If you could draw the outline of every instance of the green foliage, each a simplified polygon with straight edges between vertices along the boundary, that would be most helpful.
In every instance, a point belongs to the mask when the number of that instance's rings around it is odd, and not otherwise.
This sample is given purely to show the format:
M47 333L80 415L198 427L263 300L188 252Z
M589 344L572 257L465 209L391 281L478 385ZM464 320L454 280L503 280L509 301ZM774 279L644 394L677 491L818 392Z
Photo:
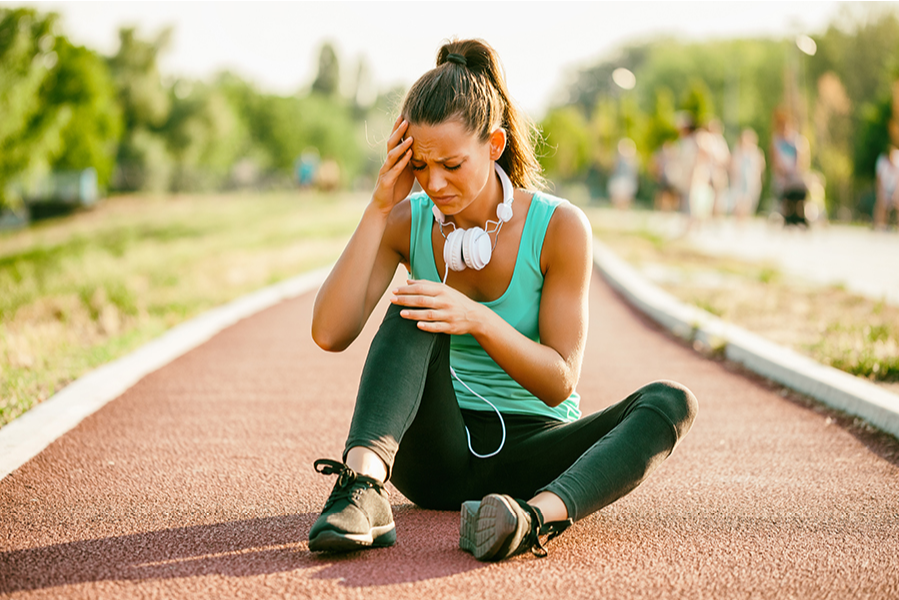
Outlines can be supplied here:
M224 92L204 84L181 81L174 86L171 111L168 121L163 129L169 151L174 160L174 170L171 188L176 191L212 189L224 187L228 180L232 166L246 151L249 144L249 136L246 126Z
M899 63L899 20L895 7L870 3L855 5L850 3L843 6L840 12L822 36L816 38L819 50L809 61L809 71L812 81L816 81L820 76L829 71L836 73L842 81L854 106L861 106L889 93L891 81L897 76L895 70Z
M861 111L861 116L853 156L853 165L855 174L858 179L865 182L873 182L875 175L875 167L878 156L887 149L890 142L888 130L888 124L892 116L892 98L888 95L883 95L879 101L864 104Z
M253 145L259 148L264 156L269 169L289 172L302 152L309 147L315 147L324 159L334 159L340 166L344 179L348 180L360 170L363 158L360 146L356 140L357 126L353 119L352 108L343 101L314 94L304 97L287 97L259 94L246 96L241 108L248 127Z
M153 40L138 39L135 28L124 28L119 31L120 46L116 54L109 59L109 67L114 79L125 125L125 132L118 149L117 159L118 171L113 182L114 187L121 190L136 190L163 191L169 189L169 180L174 167L158 131L165 125L171 110L171 101L169 92L163 84L158 66L159 55L168 47L171 35L171 29L164 30Z
M104 187L110 180L115 164L116 151L123 128L121 112L117 103L113 83L104 60L96 53L84 47L74 46L65 38L58 38L55 49L59 58L57 68L44 82L43 93L47 103L56 106L67 106L71 108L71 116L61 133L61 149L52 159L52 168L63 170L81 170L91 167L97 170L99 184Z
M319 56L318 73L312 85L312 92L331 97L338 95L340 80L339 67L339 63L336 52L332 44L326 42L321 48Z
M644 146L649 153L653 152L659 148L667 141L677 140L678 135L675 120L675 110L674 97L670 89L664 86L659 86L655 91L655 101L647 120L645 140Z
M550 111L540 125L542 132L542 142L538 152L541 163L546 172L562 180L568 180L579 174L587 167L590 156L590 141L586 120L580 110L573 106L568 106Z
M691 115L695 123L699 125L705 125L710 121L715 113L712 102L710 90L703 80L696 78L692 78L680 104L680 108Z
M140 128L149 129L161 127L167 119L171 106L170 96L162 81L158 65L159 57L168 47L172 33L171 29L164 30L153 40L138 39L135 28L122 28L119 32L119 49L109 60L109 66L114 77L125 119L126 126L129 131Z
M47 168L48 163L61 144L61 132L72 116L69 107L52 105L45 100L45 82L50 78L58 64L58 56L54 50L56 39L54 32L56 15L43 16L30 9L0 9L0 117L0 207L16 204L18 194L12 190L12 184L26 176Z

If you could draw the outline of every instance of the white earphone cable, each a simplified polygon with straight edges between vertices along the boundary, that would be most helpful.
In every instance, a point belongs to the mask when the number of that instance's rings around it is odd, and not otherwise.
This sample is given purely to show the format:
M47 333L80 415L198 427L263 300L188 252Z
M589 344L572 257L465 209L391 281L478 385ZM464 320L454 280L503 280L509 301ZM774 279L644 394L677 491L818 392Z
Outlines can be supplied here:
M489 405L495 411L499 418L502 431L502 438L499 446L494 452L482 455L476 452L471 445L471 437L470 432L467 426L465 427L468 446L471 453L478 458L488 458L498 455L504 446L506 438L506 430L504 420L501 413L494 404L473 390L459 378L451 366L450 371L453 377L458 381L470 392Z

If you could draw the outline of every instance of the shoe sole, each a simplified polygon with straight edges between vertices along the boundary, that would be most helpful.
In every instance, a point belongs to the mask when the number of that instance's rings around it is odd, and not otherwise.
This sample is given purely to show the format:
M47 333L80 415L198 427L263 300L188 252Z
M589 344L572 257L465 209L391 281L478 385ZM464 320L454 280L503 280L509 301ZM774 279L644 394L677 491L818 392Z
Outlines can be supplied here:
M459 545L462 550L473 554L476 546L476 536L478 516L478 512L480 505L480 501L467 501L462 503L460 521L460 532Z
M396 536L395 523L385 526L375 527L367 534L348 534L330 530L323 531L309 541L309 550L317 552L347 552L369 548L393 546L396 542Z
M485 561L493 560L507 544L510 537L516 531L518 524L518 519L515 512L504 497L497 495L489 495L480 502L475 530L475 544L472 553L478 560Z

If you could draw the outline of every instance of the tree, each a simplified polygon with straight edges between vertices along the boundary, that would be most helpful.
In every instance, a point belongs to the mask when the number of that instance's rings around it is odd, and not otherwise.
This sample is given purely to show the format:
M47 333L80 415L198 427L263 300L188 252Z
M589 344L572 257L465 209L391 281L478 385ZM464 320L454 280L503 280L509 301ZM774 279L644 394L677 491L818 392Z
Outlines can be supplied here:
M47 105L71 108L71 117L61 131L61 147L52 159L52 168L62 170L81 170L92 166L97 172L99 185L104 186L109 182L114 168L118 143L123 129L122 116L117 102L115 89L105 61L96 53L82 46L74 46L66 38L57 38L55 49L58 56L58 66L44 82L41 91Z
M125 131L117 154L118 172L112 183L117 189L166 191L173 166L160 133L168 118L171 108L171 99L169 91L162 81L158 66L159 55L168 47L171 36L171 29L165 29L152 40L138 39L135 28L122 28L119 32L120 45L116 54L109 59L109 66L115 82L119 103L123 112Z
M538 151L541 164L548 174L566 180L579 176L589 164L591 143L588 134L587 122L580 110L573 105L551 110L540 124L543 141Z
M71 117L71 111L65 107L46 105L44 101L45 82L49 79L58 62L58 55L53 50L56 44L55 25L57 18L55 14L41 15L30 9L0 9L0 116L0 206L14 206L21 203L20 194L13 189L11 184L18 181L21 185L28 174L47 168L51 157L61 146L61 132Z
M249 137L246 126L240 117L237 110L223 91L199 82L182 81L176 82L172 92L172 109L163 131L169 151L175 162L172 183L173 191L198 190L221 188L227 182L231 168L248 149Z
M711 93L705 82L701 79L697 78L693 78L680 103L680 109L685 111L693 117L695 123L699 125L706 125L714 115L714 109L712 104Z
M336 52L332 44L326 42L321 48L319 55L318 68L317 75L312 85L312 92L328 96L334 96L338 95L340 82L339 71L339 64Z

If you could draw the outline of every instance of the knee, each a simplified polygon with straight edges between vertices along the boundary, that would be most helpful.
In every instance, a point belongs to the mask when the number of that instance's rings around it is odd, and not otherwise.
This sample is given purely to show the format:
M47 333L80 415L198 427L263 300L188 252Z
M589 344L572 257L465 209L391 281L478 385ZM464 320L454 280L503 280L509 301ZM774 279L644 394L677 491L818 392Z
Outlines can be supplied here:
M641 391L641 399L666 417L675 428L678 441L684 437L690 430L698 412L698 402L694 394L686 387L674 381L662 380L648 384Z

